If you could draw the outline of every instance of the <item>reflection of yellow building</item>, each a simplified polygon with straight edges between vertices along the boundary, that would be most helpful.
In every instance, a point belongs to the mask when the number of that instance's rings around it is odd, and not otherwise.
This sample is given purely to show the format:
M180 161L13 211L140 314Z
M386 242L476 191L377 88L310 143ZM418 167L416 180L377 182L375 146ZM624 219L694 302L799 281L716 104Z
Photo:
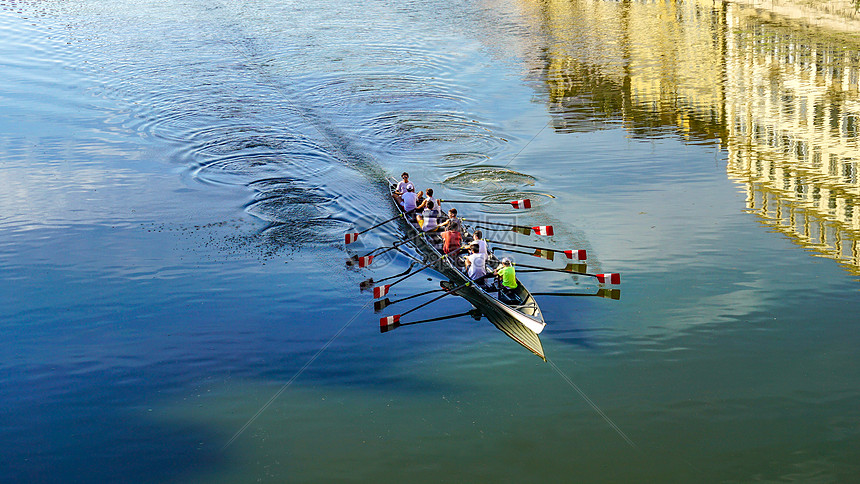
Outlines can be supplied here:
M622 125L635 137L652 137L671 132L689 140L718 142L728 150L728 174L747 189L749 209L808 249L843 262L852 272L860 274L860 176L860 48L847 49L844 41L803 37L802 31L762 23L746 8L703 0L688 2L608 2L592 0L550 0L533 5L535 15L541 17L547 36L544 62L550 110L555 116L555 128L562 131L584 131Z
M728 170L730 177L746 186L748 208L757 213L776 229L788 235L805 247L841 262L860 275L860 184L858 173L860 121L860 52L845 50L845 45L801 37L792 31L760 25L755 29L746 28L752 24L740 9L729 7L730 34L726 43L726 109L728 124Z
M722 31L722 18L711 1L680 3L607 2L598 0L552 0L540 3L550 41L546 54L546 72L552 112L558 113L556 129L578 131L600 128L609 119L620 118L633 137L673 132L695 140L722 140L724 126L722 81L723 41L712 33Z

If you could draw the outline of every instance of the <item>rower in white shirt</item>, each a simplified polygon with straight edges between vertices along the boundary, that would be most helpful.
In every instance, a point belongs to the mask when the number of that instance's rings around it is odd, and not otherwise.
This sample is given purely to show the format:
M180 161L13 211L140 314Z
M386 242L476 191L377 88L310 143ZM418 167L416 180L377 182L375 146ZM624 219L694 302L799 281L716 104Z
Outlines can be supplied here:
M488 257L488 250L486 241L482 237L483 235L481 230L476 230L473 235L473 239L472 244L477 244L479 248L479 252L485 256L483 257Z
M435 204L431 201L427 203L426 207L417 217L419 224L424 232L433 231L437 228L438 224L437 219L438 221L439 213L434 208Z
M432 202L435 208L441 213L442 213L441 205L439 201L433 197L433 189L429 187L426 191L426 195L423 191L418 193L418 197L420 200L423 196L423 201L418 205L418 209L421 210L425 209L427 207L428 203Z
M405 212L409 213L416 211L417 199L417 195L414 191L414 187L410 184L402 195L402 206Z
M401 176L402 180L398 183L396 187L393 195L396 201L401 205L403 205L403 201L402 198L403 194L407 192L410 186L414 192L414 185L409 180L409 176L407 172L403 172Z
M478 245L474 243L470 246L471 254L465 258L465 266L468 277L473 280L477 280L483 277L487 274L486 267L486 263L487 257L486 253L480 253Z

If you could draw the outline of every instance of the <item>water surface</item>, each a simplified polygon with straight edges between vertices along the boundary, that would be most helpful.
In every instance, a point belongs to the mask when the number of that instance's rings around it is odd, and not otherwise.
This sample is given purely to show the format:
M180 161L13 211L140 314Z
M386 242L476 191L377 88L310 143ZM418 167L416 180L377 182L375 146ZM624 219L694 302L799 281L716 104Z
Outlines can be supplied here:
M310 482L753 481L847 482L858 475L858 277L860 273L858 151L860 44L853 37L761 19L734 5L587 1L412 2L93 2L6 2L0 8L0 307L4 338L0 350L0 481L232 482L254 480ZM357 283L405 270L410 260L400 254L369 270L346 269L343 233L390 217L384 177L402 172L448 199L495 200L530 197L536 207L516 214L493 205L461 206L473 216L555 227L554 237L518 237L519 242L589 250L588 270L622 272L621 298L546 297L539 300L548 324L541 336L550 363L544 363L486 322L464 317L379 334L370 299ZM532 291L595 293L594 281L561 274L522 274ZM396 240L400 231L391 224L362 237L357 254ZM438 286L440 275L429 272L396 286L399 298ZM469 310L466 301L452 298L420 310L428 318ZM522 264L562 265L520 254L510 254Z

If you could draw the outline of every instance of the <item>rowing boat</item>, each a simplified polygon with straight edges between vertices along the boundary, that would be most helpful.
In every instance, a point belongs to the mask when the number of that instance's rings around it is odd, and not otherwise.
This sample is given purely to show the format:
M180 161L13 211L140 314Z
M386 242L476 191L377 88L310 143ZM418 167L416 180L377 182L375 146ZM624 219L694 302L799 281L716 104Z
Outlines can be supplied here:
M421 229L392 197L392 202L401 217L401 224L406 232L406 238L411 239L414 246L428 260L440 260L433 267L451 280L442 285L449 290L460 286L464 286L453 292L464 298L481 311L498 329L523 346L545 360L543 349L538 335L545 327L543 316L536 300L518 279L515 294L518 300L517 304L510 304L502 301L496 297L491 289L481 284L472 283L467 285L471 280L466 273L459 256L443 257L442 244L435 239L433 235L422 232ZM501 263L491 251L488 255L487 266L489 272ZM391 184L390 188L392 196L397 184Z

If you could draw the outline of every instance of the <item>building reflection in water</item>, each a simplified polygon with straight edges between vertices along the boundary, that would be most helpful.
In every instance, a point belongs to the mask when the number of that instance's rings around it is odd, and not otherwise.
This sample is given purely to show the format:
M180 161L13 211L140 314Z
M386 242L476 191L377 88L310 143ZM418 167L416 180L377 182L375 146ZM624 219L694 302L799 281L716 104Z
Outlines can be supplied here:
M727 174L747 191L747 207L769 225L814 253L837 260L849 271L860 276L860 183L857 172L860 159L860 42L762 20L750 9L720 2L607 2L591 0L546 0L527 4L543 25L548 39L542 59L550 110L556 131L575 132L622 126L636 139L673 134L693 143L715 143L728 150Z

